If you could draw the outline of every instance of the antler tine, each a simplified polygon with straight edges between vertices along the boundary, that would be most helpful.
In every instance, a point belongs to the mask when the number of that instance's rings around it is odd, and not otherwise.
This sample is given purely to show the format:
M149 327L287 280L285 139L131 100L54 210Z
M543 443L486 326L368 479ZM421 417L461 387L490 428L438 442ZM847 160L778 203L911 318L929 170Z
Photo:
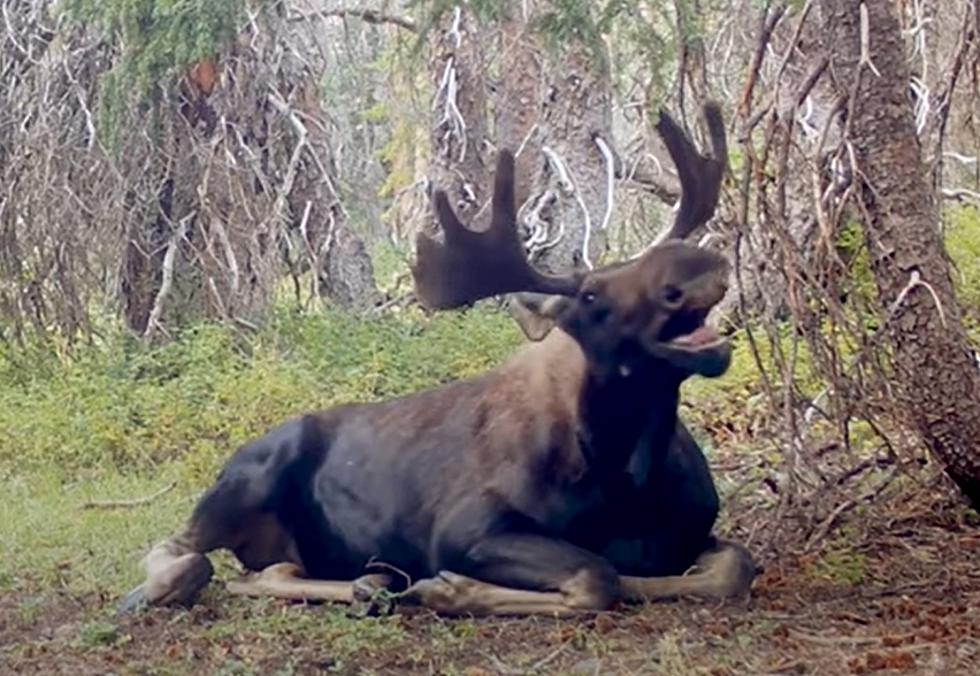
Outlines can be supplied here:
M445 243L440 243L423 232L418 235L416 243L416 262L412 267L416 293L422 304L431 309L449 309L464 306L483 298L520 291L529 291L550 294L573 295L578 291L580 279L577 275L565 276L544 275L533 268L528 261L516 230L516 211L514 181L514 156L509 150L501 150L498 157L492 201L491 227L485 232L472 231L459 221L444 191L436 191L434 198L436 214L445 234Z
M513 235L514 240L517 240L516 232L517 212L515 197L515 159L512 153L507 149L502 149L499 154L494 179L494 188L492 198L492 206L491 229L501 234Z
M667 112L661 111L659 120L656 126L677 169L682 191L681 202L675 221L666 239L683 239L696 228L710 219L716 208L719 196L722 178L727 162L727 143L720 108L715 102L705 104L704 110L711 146L709 156L701 155L691 140Z
M436 190L433 195L433 201L438 221L444 234L447 243L456 241L460 239L464 239L469 231L459 220L450 203L447 195L444 190Z

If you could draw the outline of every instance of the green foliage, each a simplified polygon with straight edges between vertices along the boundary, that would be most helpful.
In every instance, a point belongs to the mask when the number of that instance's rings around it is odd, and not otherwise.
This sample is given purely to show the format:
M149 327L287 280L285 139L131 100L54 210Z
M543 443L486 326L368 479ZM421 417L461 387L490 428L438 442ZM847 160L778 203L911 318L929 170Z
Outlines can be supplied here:
M812 577L826 580L833 584L851 587L856 587L862 584L867 576L867 558L864 554L841 550L828 552L812 566L810 573Z
M387 171L387 177L379 189L379 197L386 199L391 199L400 191L409 186L414 178L414 163L415 155L419 152L418 145L418 128L414 121L401 115L393 121L390 138L379 151L379 159Z
M383 240L374 243L371 247L371 256L376 284L383 292L397 293L396 282L409 280L409 252L387 240Z
M754 358L747 332L743 329L731 337L733 352L730 367L720 379L691 378L682 386L685 399L697 401L697 406L689 411L685 410L685 419L701 427L710 428L726 422L741 427L765 405L758 367ZM793 363L793 382L797 390L805 395L813 397L824 388L804 340L800 340L796 346L796 357ZM754 326L752 330L760 361L769 369L773 368L774 361L773 346L762 327ZM791 354L793 329L788 323L778 327L778 351L784 355ZM782 378L775 378L779 383Z
M945 248L953 264L953 280L956 287L959 301L964 310L968 330L974 335L980 335L980 211L975 206L955 205L944 210ZM836 243L838 254L849 266L848 284L850 297L860 299L869 307L876 306L877 291L862 224L856 220L845 224L838 233ZM866 324L872 326L877 325L878 317L866 317Z
M181 333L171 344L150 348L121 335L102 345L82 350L70 358L47 354L42 361L49 365L32 377L4 378L0 387L0 429L5 433L0 448L0 476L52 470L65 477L98 470L147 471L179 458L183 476L195 483L206 482L236 446L301 411L345 402L374 400L403 394L457 378L478 374L498 363L521 339L511 320L500 313L482 310L461 314L444 314L428 320L413 312L397 318L355 319L335 312L306 318L282 312L259 334L246 339L219 325L206 325ZM0 375L17 371L23 366L0 356Z
M859 221L852 221L844 224L837 234L836 246L839 257L848 267L848 277L845 283L850 301L847 308L861 312L866 312L866 308L877 306L877 291L868 248L863 226ZM878 316L865 314L857 318L870 332L877 328L879 320Z
M45 470L38 473L23 472L3 482L5 494L0 504L0 540L4 547L4 556L0 558L0 598L10 591L61 590L84 594L109 587L117 594L138 583L139 569L135 564L144 553L148 544L159 539L164 532L178 528L193 506L193 495L199 488L183 485L154 500L150 509L97 510L80 508L86 501L120 499L153 494L177 478L176 468L163 468L148 477L123 476L114 472L105 472L96 477L92 473L61 472L57 458L50 458Z
M61 7L67 17L77 23L94 27L102 33L106 42L119 51L119 57L112 70L105 74L101 83L99 126L101 131L111 141L115 140L114 131L120 128L132 106L150 104L152 110L161 93L184 68L221 51L235 37L249 5L265 5L269 0L63 0Z
M119 640L120 636L116 626L106 622L91 622L82 626L80 631L79 638L82 645L90 648L94 648L113 645Z
M600 26L595 19L593 4L590 0L553 0L549 4L549 10L541 14L535 26L542 34L551 48L557 50L563 45L576 42L588 45L592 49L594 59L600 63L605 63L605 53ZM610 22L613 14L609 13ZM617 1L614 5L622 4Z

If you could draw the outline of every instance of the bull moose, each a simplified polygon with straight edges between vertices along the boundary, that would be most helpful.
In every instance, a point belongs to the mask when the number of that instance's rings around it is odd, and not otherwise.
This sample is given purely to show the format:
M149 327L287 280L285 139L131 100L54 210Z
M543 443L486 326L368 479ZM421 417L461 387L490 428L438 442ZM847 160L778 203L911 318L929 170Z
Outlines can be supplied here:
M662 112L657 128L677 169L683 194L668 240L628 262L562 277L537 272L526 258L516 230L514 158L506 149L498 154L489 228L481 232L461 225L443 191L433 194L444 243L420 234L413 272L418 298L431 309L457 308L489 296L523 292L528 307L555 326L542 341L530 343L499 367L484 374L384 402L341 406L295 418L236 451L199 502L183 532L154 546L143 561L147 579L124 599L121 609L192 601L214 573L206 553L229 548L250 573L228 585L233 593L349 603L384 585L409 601L445 614L565 615L606 609L614 602L690 595L718 599L747 593L757 569L745 548L712 536L719 501L706 460L677 415L680 383L690 375L719 376L730 361L730 344L705 324L706 315L726 291L727 264L720 255L679 241L714 214L724 167L726 144L719 108L710 103L704 110L711 147L703 156L670 116ZM385 573L368 573L373 560L388 565Z

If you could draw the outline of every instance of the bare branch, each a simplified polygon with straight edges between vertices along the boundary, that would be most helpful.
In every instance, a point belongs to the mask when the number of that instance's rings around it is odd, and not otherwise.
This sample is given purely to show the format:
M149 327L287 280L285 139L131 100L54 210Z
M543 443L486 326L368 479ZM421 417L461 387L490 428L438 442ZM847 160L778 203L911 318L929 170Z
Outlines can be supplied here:
M149 340L161 328L160 319L162 315L164 302L171 290L173 282L173 274L177 251L180 243L186 236L189 225L198 212L194 211L182 218L179 223L176 231L167 247L162 266L162 280L153 305L143 336L143 340Z
M164 487L150 495L133 499L94 501L89 501L82 503L81 509L85 510L94 509L111 509L130 508L149 504L172 490L176 487L176 482L171 482Z

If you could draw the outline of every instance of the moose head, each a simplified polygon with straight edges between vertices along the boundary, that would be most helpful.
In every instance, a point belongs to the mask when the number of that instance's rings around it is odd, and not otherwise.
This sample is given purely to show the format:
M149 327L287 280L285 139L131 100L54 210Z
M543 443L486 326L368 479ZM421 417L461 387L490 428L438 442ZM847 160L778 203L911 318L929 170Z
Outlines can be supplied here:
M444 244L423 233L417 239L417 261L412 270L418 297L430 309L451 309L499 294L516 293L525 313L531 314L539 338L554 324L577 340L593 367L628 377L642 364L666 364L683 374L721 375L730 362L730 345L705 324L706 315L725 293L728 265L720 255L680 241L713 215L718 199L726 155L726 138L719 108L709 103L704 111L711 143L710 153L703 156L670 116L662 112L657 128L676 167L683 192L674 223L663 244L653 246L637 258L592 271L556 276L540 272L529 263L517 234L513 154L503 149L498 155L490 227L480 233L461 224L443 191L434 193L436 213L445 236Z

